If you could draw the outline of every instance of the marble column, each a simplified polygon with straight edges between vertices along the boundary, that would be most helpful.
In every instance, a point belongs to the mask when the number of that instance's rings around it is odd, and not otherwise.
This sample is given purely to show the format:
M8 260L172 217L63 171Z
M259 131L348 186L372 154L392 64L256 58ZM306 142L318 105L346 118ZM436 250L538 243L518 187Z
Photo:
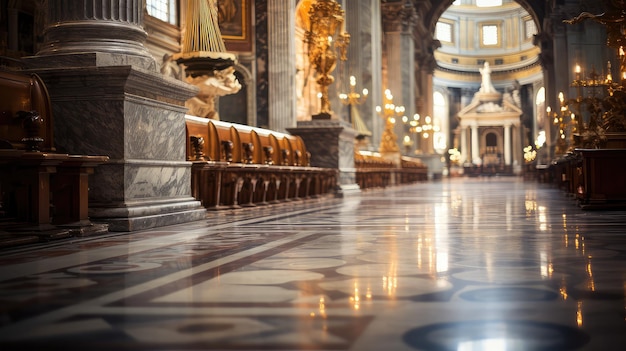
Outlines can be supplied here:
M478 126L476 125L472 125L471 128L471 145L472 159L472 163L477 164L481 162L479 150L479 145Z
M48 26L44 32L44 43L40 52L27 59L29 66L42 77L48 88L53 108L55 141L58 151L72 154L109 156L110 161L97 167L90 182L89 203L89 215L93 221L108 223L111 231L130 231L202 219L207 212L191 195L191 164L186 161L184 108L184 102L198 92L196 88L183 82L165 77L157 71L155 62L143 44L147 35L143 29L143 0L48 0Z
M468 160L469 150L470 150L469 145L467 141L467 128L465 127L461 127L460 135L461 155L460 160L460 164L463 165Z
M268 61L269 115L269 128L276 131L285 132L287 128L294 127L296 122L296 101L297 103L295 80L296 69L295 54L295 1L268 0Z
M512 147L511 140L511 125L507 123L504 127L504 155L505 165L509 166L510 164L511 166L511 145Z
M340 196L352 193L359 192L360 188L356 182L356 172L354 160L354 140L357 133L347 121L341 120L331 119L324 120L298 121L297 127L288 129L288 132L301 137L306 145L307 151L311 153L311 166L336 169L339 174L337 188L337 194Z
M357 91L367 88L369 93L368 97L363 104L357 106L363 121L372 133L371 146L377 148L380 143L381 135L384 127L382 119L375 113L375 106L382 105L382 96L383 90L381 65L382 67L382 30L380 20L380 0L365 0L361 1L345 1L346 31L351 35L346 64L347 69L346 76L355 75L357 82ZM349 85L339 88L348 91ZM343 77L343 82L348 82L347 77Z

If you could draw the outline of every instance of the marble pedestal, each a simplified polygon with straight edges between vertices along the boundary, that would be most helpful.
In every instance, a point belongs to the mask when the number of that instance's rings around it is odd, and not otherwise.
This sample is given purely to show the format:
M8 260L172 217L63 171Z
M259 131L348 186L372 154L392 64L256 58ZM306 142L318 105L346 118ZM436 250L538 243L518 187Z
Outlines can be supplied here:
M357 133L347 121L328 119L326 120L320 119L308 121L299 121L296 128L288 128L287 131L294 135L300 136L304 141L307 151L311 153L311 166L318 167L338 169L339 173L337 188L337 195L341 196L352 193L360 192L360 188L356 182L356 172L354 158L354 141Z
M197 89L183 82L164 77L155 71L139 68L142 64L134 64L131 57L119 62L116 55L101 53L85 53L81 54L65 54L33 57L28 60L33 72L39 74L48 88L53 108L55 144L59 152L84 155L106 155L111 159L97 168L90 181L89 204L89 216L94 222L108 222L110 231L130 231L203 219L207 211L191 195L191 163L186 161L185 141L184 102L196 94Z
M419 159L428 167L427 175L429 180L441 179L443 175L445 166L445 162L442 161L442 156L438 154L434 153L435 154L423 154L412 156Z

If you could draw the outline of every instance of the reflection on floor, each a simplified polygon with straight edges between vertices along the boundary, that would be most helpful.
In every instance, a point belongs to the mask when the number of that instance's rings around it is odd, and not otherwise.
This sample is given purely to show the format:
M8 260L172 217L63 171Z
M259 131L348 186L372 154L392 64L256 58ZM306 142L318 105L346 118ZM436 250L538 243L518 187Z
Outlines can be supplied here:
M110 234L105 237L66 240L38 246L0 251L0 349L5 350L309 350L498 350L623 350L626 340L626 211L584 212L559 190L519 179L491 177L447 180L365 192L350 197L210 214L205 221L139 232Z

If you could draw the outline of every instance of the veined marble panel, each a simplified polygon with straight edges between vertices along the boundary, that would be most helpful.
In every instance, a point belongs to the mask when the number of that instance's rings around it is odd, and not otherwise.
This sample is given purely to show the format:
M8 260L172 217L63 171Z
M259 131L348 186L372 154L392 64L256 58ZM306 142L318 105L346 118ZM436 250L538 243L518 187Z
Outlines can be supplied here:
M112 160L97 169L90 184L90 198L93 204L110 202L115 203L124 203L131 200L144 199L162 200L171 197L190 196L191 164L184 161L179 162L146 160Z
M158 198L184 196L190 196L191 163L185 162L164 163L154 162L143 162L140 160L126 160L124 179L126 186L125 200L148 198Z
M184 114L179 110L168 109L166 104L160 103L153 100L134 97L128 97L125 102L124 124L125 148L124 157L131 159L149 159L183 161L186 157L185 141L186 135L185 131Z
M124 107L124 102L121 98L97 99L76 98L74 99L65 99L53 102L54 134L55 144L58 151L71 154L92 155L104 155L114 158L122 158L124 154L124 127L123 123Z

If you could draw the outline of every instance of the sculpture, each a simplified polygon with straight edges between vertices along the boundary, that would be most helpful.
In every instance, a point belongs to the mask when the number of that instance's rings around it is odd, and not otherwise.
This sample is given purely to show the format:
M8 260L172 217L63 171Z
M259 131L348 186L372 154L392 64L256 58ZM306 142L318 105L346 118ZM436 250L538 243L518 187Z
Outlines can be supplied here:
M480 74L481 72L482 78L481 87L479 91L483 93L492 93L496 92L496 90L492 84L490 75L492 71L491 70L488 62L485 62L483 68L479 68Z
M241 85L234 74L234 67L229 67L225 69L213 71L212 75L204 75L196 77L187 76L187 82L196 86L199 88L199 93L194 97L188 100L185 105L189 109L189 113L196 116L209 118L219 120L219 116L215 108L215 98L219 96L223 96L236 93L241 89Z

